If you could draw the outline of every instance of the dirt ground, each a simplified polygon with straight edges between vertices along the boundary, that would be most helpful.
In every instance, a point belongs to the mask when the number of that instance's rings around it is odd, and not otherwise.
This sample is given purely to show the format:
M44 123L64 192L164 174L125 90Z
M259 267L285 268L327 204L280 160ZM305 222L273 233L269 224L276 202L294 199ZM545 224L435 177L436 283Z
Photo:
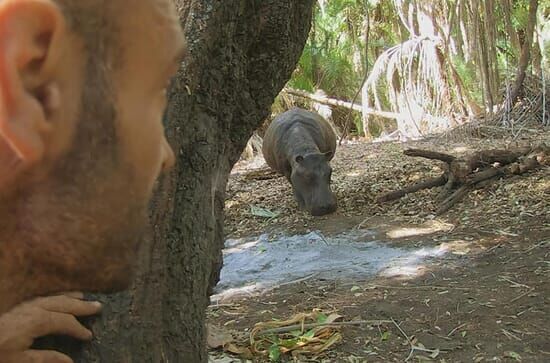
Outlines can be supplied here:
M298 313L307 313L317 308L326 313L337 312L347 324L337 328L343 339L319 356L301 356L296 361L329 362L399 362L406 361L463 362L550 362L550 169L546 168L516 177L502 179L483 189L474 191L442 216L435 216L437 188L410 194L395 202L379 204L374 201L378 195L442 173L438 162L403 156L402 150L413 147L440 151L458 155L484 149L503 148L519 141L533 143L550 142L550 130L533 127L524 131L519 139L507 133L495 137L448 135L418 142L400 143L383 143L349 142L339 147L333 162L333 187L339 202L338 212L324 217L312 217L298 210L287 180L270 173L258 160L239 162L230 178L226 204L226 232L229 237L255 236L264 233L304 233L317 229L327 236L353 227L375 230L385 243L400 246L437 246L450 252L417 268L413 275L346 281L320 281L313 278L282 286L259 296L223 302L209 307L209 324L231 331L234 336L246 337L256 323L289 318ZM277 214L275 218L265 218L251 214L251 207L259 207ZM253 361L270 362L269 358L257 356ZM293 360L287 354L281 361ZM212 356L220 356L220 351L213 351ZM225 362L234 361L226 357Z

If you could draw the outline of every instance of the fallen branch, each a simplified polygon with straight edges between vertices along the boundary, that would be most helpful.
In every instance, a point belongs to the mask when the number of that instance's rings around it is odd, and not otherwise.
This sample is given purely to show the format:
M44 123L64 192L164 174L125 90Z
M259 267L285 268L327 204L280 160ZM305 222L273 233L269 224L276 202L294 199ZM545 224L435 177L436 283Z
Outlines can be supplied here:
M450 163L456 160L456 157L453 156L448 154L433 151L420 149L408 149L403 152L403 153L408 156L439 160L448 163Z
M363 109L361 105L345 101L335 99L323 96L312 94L307 92L286 87L283 90L285 93L309 99L322 104L346 108L355 111L365 113L376 116L395 119L400 115L392 112L380 111L371 108Z
M440 203L436 213L439 215L446 212L461 200L472 190L486 187L495 181L507 175L518 175L548 165L550 148L543 143L535 147L518 147L507 150L485 150L473 153L466 157L460 158L447 154L428 150L410 149L404 151L405 155L430 159L444 162L444 171L441 176L423 181L401 189L383 194L376 199L381 203L398 199L409 193L438 186L444 186L437 199Z
M435 187L444 185L447 181L446 175L442 175L442 176L430 179L423 182L417 183L405 188L384 194L378 197L377 200L379 202L386 202L394 200L399 199L405 195L411 193L424 189L429 189Z

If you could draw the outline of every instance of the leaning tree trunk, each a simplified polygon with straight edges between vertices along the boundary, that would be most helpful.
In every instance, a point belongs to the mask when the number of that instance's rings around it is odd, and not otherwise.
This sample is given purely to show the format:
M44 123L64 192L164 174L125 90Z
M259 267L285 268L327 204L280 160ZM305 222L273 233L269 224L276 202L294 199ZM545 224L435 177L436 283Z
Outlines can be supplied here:
M177 156L177 167L171 174L163 178L152 206L152 232L142 248L135 282L128 292L102 298L106 306L102 317L93 324L94 342L75 355L78 362L174 362L197 363L206 361L205 336L205 314L211 290L217 281L222 262L224 197L228 176L255 128L268 116L272 102L289 78L298 61L310 28L313 0L252 0L230 1L200 0L175 0L188 39L189 57L173 83L165 120L168 136Z

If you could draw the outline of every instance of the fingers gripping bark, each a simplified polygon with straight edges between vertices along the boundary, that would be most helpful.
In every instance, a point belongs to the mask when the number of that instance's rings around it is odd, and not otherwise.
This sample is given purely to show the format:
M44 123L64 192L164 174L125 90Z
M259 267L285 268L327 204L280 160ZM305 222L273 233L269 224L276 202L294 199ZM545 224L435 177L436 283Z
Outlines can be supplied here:
M78 297L74 297L67 295L59 295L50 297L37 299L37 305L47 311L70 314L77 316L87 316L97 314L101 308L101 304L98 302L91 302L82 300ZM72 296L78 296L77 294Z
M82 325L75 317L97 314L100 310L102 305L97 302L84 301L82 293L71 293L62 295L38 298L22 304L14 308L10 311L0 316L0 363L64 363L73 361L67 356L56 351L28 350L35 338L50 335L67 335L82 340L91 340L92 332Z

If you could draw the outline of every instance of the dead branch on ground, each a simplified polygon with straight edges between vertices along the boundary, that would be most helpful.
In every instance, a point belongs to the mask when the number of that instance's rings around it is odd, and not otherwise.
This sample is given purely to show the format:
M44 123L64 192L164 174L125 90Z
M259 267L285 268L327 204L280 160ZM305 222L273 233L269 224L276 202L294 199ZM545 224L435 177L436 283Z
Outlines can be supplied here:
M405 155L443 161L445 170L441 176L417 183L407 187L380 195L376 200L380 203L396 200L410 193L439 186L444 186L438 198L441 202L436 212L439 216L450 209L472 190L486 187L495 181L505 176L518 175L541 167L550 165L550 147L544 144L533 147L517 147L505 150L485 150L473 153L464 157L457 157L447 154L428 150L410 149L404 151Z

